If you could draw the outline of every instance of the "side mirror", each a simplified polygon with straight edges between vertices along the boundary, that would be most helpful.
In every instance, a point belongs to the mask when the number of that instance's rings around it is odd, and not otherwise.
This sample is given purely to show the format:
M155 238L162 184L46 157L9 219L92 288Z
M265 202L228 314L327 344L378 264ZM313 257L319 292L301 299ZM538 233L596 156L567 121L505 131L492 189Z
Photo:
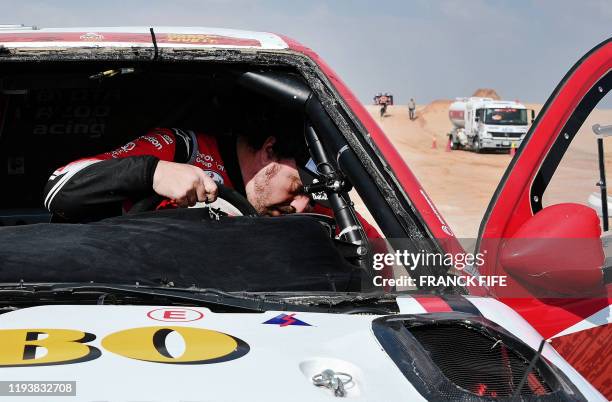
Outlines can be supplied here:
M507 273L530 290L537 296L549 295L552 291L554 295L585 296L601 292L604 288L603 274L604 256L599 218L594 210L583 205L566 203L547 207L537 213L522 225L512 238L506 240L501 244L500 262Z
M531 119L531 124L533 124L535 120L535 111L534 109L530 109Z

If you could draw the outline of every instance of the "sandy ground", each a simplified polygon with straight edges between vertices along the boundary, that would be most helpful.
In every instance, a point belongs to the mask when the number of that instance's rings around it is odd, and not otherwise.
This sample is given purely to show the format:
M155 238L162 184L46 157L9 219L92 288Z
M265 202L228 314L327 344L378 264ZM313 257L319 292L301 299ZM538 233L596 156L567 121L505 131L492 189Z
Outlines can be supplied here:
M478 154L466 151L445 152L447 135L452 126L448 118L448 107L451 101L441 100L417 108L417 120L409 121L407 105L390 106L385 117L380 119L378 106L366 106L408 164L458 237L467 238L476 236L483 215L493 194L511 159L509 153ZM577 202L586 204L589 194L599 189L594 185L599 176L597 165L597 153L596 142L590 127L596 123L604 125L612 124L612 110L595 110L587 120L574 140L544 198L544 206L559 202ZM612 140L608 140L607 166L612 177ZM542 105L528 104L526 106L539 112ZM432 142L435 137L438 147L432 150Z

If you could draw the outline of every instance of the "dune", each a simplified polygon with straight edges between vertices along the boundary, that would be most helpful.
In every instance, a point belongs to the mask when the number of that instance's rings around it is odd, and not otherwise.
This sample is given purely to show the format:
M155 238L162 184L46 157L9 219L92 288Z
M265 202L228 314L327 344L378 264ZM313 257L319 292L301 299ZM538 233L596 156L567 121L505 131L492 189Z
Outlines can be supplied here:
M448 113L448 109L450 105L454 100L448 99L439 99L431 102L425 106L421 110L421 116L425 116L431 113L438 113L442 112L444 113Z
M495 90L491 88L478 88L472 95L472 96L477 97L482 97L491 98L495 100L501 100L501 98Z

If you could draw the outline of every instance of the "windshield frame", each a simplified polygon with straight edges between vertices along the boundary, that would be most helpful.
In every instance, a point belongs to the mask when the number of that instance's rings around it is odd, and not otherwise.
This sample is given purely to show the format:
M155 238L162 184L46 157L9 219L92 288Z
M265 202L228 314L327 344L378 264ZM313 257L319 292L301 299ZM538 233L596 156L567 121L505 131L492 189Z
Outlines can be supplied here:
M164 56L165 60L220 64L222 58L224 63L242 65L246 63L253 66L260 65L282 69L292 67L299 72L320 100L328 116L335 124L339 140L347 144L357 154L367 175L368 184L374 183L379 194L380 200L385 202L385 206L396 214L397 224L393 221L393 228L397 233L409 238L415 238L424 242L428 251L441 252L444 248L432 234L424 219L415 207L393 171L389 169L383 153L370 138L362 122L340 94L324 71L324 69L308 56L297 52L283 51L256 51L258 57L255 61L252 54L245 56L239 51L228 54L207 50L194 51L181 49L171 56ZM6 54L2 61L23 62L34 61L73 62L85 59L84 49L70 49L64 54L42 52L31 50L25 51L26 55ZM145 53L129 56L122 50L106 49L95 56L96 60L112 60L119 55L122 62L129 61L150 62ZM363 184L355 183L357 191L362 190Z

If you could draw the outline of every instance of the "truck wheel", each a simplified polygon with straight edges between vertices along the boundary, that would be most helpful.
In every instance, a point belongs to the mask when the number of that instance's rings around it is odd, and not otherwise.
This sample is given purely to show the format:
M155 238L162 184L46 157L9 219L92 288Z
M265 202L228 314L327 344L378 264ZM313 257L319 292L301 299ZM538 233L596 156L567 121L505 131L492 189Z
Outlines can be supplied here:
M475 136L473 141L472 146L473 151L476 153L481 153L482 151L482 149L479 137L477 136Z

